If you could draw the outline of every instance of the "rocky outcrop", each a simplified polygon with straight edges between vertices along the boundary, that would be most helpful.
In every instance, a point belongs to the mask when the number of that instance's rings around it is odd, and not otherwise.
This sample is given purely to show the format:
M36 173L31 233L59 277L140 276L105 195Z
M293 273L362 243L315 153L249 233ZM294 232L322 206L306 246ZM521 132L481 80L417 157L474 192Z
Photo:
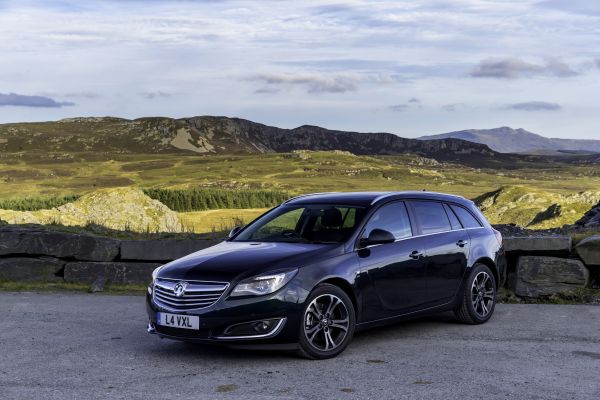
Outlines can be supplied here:
M92 224L116 230L140 232L179 232L183 229L178 215L161 202L153 199L146 195L139 189L127 187L98 190L84 195L72 202L51 209L32 211L22 211L0 210L0 218L11 223L24 223L47 224L58 222L65 226L84 226Z
M516 272L515 292L518 296L529 297L534 297L547 296L562 293L567 293L576 289L584 287L588 281L589 275L588 271L582 262L576 259L570 259L540 256L521 256L518 260Z
M38 230L32 230L25 228L0 228L0 256L13 255L25 255L30 256L39 255L70 259L94 261L112 261L118 256L120 244L117 240L90 235Z
M596 266L600 267L600 235L596 235L584 239L579 242L576 247L576 250L579 256L584 262L587 266Z
M600 190L593 190L567 195L517 185L515 186L505 186L477 197L474 201L492 224L500 224L513 223L521 227L526 227L532 229L545 229L574 224L588 210L600 200Z
M584 216L575 223L577 226L581 226L587 228L596 228L600 229L600 202L585 213Z

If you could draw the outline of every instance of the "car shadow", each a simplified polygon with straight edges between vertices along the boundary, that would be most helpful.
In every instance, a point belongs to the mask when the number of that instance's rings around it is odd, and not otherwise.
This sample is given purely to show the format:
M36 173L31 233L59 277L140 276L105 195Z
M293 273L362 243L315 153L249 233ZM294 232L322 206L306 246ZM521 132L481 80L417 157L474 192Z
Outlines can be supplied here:
M278 350L248 349L231 348L224 345L183 342L166 339L161 339L152 349L153 354L162 357L184 359L191 361L196 360L206 361L211 360L251 361L258 364L276 361L299 361L293 350L285 351ZM377 327L362 331L356 333L354 338L350 345L352 352L368 353L368 347L374 347L380 344L409 337L414 338L416 333L426 333L434 336L437 332L446 330L450 326L462 325L456 321L451 313L443 313L404 321L385 326Z

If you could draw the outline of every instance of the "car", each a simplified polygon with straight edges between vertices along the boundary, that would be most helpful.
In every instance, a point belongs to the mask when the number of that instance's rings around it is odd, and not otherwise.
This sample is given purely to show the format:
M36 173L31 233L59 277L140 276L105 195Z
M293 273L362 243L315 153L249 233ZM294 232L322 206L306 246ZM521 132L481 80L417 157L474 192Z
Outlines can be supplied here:
M346 348L356 331L443 311L453 311L459 321L469 324L480 324L489 320L494 311L498 286L505 281L506 261L501 234L492 227L473 202L459 196L421 191L417 192L368 192L311 194L295 197L270 210L244 227L235 227L227 240L169 263L154 270L147 296L148 331L165 338L196 342L217 343L240 348L267 348L297 351L302 356L314 359L335 357Z

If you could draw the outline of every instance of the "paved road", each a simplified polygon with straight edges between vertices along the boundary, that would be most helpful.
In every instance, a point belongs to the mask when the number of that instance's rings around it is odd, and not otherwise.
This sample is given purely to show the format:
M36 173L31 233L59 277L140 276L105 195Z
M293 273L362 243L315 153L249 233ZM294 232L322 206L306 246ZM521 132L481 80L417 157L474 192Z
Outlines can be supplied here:
M187 344L161 339L146 334L143 297L66 294L0 293L0 399L162 399L224 398L229 399L279 398L342 399L456 399L475 398L498 399L600 399L600 306L499 305L491 322L482 326L467 326L454 323L448 315L396 325L359 334L344 353L334 360L310 361L275 352L253 352Z

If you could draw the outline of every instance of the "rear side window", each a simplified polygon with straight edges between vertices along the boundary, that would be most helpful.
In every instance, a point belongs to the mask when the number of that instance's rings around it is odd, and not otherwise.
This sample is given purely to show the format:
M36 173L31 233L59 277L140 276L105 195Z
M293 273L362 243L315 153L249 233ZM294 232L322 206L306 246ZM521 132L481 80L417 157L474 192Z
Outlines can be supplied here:
M411 204L421 231L421 234L428 234L448 231L452 230L450 222L441 202L427 201L412 201Z
M382 206L381 208L376 211L367 224L363 236L364 238L368 238L372 230L379 229L392 233L396 240L413 236L409 217L404 202L394 202Z
M482 226L480 222L468 211L462 207L454 205L451 205L452 210L454 211L460 220L464 228L478 228Z
M450 221L453 230L458 230L463 228L460 222L455 214L450 208L447 204L444 204L444 208Z

